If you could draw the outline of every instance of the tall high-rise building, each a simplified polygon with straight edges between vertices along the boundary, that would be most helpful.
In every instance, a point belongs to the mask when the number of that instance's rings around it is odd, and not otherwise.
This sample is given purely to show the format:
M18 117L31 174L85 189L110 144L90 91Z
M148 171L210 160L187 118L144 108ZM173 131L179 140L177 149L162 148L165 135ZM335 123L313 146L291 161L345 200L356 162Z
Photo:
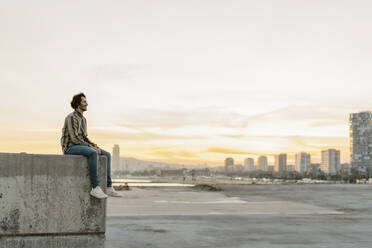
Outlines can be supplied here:
M310 166L311 166L311 170L314 172L318 172L321 168L321 163L311 163Z
M285 172L287 169L287 154L283 153L280 154L275 156L275 170L279 172L280 173Z
M225 172L231 172L233 171L234 163L234 159L230 157L229 157L225 159Z
M260 156L258 159L258 169L263 171L267 171L268 169L268 161L266 156Z
M230 157L228 158L226 158L225 161L225 166L234 165L234 159Z
M321 167L322 171L326 172L330 174L336 174L341 170L340 157L340 151L338 150L333 149L329 149L321 152L321 161L322 159Z
M301 173L307 172L311 170L311 156L309 153L303 152L301 152L296 154L295 159L296 171L300 172Z
M349 119L350 129L349 127L350 141L350 160L353 168L372 170L372 111L365 111L367 112L351 113Z
M120 150L119 145L115 144L113 148L113 154L112 158L111 165L113 171L117 171L120 170Z
M250 158L248 158L244 160L244 166L247 171L254 171L255 169L254 163L254 159Z

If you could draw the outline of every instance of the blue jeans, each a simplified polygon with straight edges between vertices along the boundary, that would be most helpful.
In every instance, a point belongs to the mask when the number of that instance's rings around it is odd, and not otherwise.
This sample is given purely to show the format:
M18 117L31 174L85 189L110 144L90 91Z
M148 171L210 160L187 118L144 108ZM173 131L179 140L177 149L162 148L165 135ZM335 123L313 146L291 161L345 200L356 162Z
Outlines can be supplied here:
M82 155L88 157L88 161L90 170L90 174L91 182L93 188L99 186L98 167L98 154L96 150L92 148L87 146L78 145L74 145L70 147L65 151L65 154L76 155ZM101 150L101 155L107 157L107 187L111 187L112 186L111 175L111 157L110 153L102 149Z

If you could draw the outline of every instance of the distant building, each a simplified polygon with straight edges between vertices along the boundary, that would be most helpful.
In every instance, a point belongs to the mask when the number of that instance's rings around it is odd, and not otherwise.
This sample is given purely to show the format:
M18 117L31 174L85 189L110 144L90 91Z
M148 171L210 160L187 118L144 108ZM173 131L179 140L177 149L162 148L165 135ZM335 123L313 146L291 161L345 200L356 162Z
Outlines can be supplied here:
M233 172L234 170L234 159L230 157L229 157L225 159L225 171L226 173Z
M266 156L260 156L258 159L258 169L263 171L267 171L268 169L268 161Z
M349 119L350 129L349 127L350 143L350 160L353 168L356 168L360 170L365 170L372 171L372 111L364 111L366 112L352 113L350 114Z
M230 157L228 158L226 158L225 161L225 166L234 165L234 159Z
M113 152L111 164L112 171L119 171L121 169L120 166L120 149L118 144L115 144L113 148Z
M343 163L342 165L341 163L341 173L346 174L351 174L351 168L352 168L351 164L347 163Z
M287 171L295 171L295 165L287 165Z
M184 176L186 171L186 169L161 169L160 172L160 176Z
M194 169L193 172L194 170L194 175L197 176L211 176L211 172L209 168L205 168L203 169Z
M287 154L283 153L282 154L276 155L275 156L275 171L278 171L280 173L285 172L287 169Z
M250 158L248 158L244 160L244 164L245 170L250 171L254 171L255 169L254 163L254 159Z
M326 172L330 174L336 174L341 170L340 159L340 151L338 150L333 149L329 149L321 152L321 161L322 159L321 167L322 171Z
M310 166L311 166L311 170L314 172L319 171L321 168L321 164L319 163L311 163Z
M303 173L310 171L311 169L310 162L311 164L311 156L309 153L303 152L299 152L301 153L297 153L295 157L296 169L298 172Z
M225 172L225 167L223 166L217 166L209 168L211 171L211 172L216 173L221 173Z
M274 172L275 168L275 166L267 166L267 171L272 172Z

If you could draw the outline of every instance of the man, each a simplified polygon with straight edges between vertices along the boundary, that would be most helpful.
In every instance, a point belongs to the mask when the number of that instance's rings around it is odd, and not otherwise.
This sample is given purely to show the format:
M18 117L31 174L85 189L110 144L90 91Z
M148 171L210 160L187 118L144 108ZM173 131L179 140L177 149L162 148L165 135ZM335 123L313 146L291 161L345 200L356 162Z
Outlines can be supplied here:
M94 143L87 138L87 122L82 112L87 111L88 102L87 104L86 96L82 93L73 96L71 106L75 111L71 113L66 117L62 131L61 145L64 154L81 155L88 157L90 172L90 176L92 187L90 194L94 197L101 199L111 196L120 197L121 195L117 192L116 192L112 186L111 175L111 157L110 153L100 148ZM98 155L107 156L107 196L99 186L98 173Z

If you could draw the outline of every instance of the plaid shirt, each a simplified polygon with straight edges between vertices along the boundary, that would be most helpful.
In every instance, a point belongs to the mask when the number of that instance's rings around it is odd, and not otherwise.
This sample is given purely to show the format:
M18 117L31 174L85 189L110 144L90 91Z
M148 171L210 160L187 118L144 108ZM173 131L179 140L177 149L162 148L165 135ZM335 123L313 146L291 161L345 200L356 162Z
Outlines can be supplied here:
M82 114L75 110L75 111L69 114L65 119L64 125L62 131L61 144L63 153L65 153L68 148L74 145L84 145L82 146L96 145L88 139L87 130L87 122L85 118Z

